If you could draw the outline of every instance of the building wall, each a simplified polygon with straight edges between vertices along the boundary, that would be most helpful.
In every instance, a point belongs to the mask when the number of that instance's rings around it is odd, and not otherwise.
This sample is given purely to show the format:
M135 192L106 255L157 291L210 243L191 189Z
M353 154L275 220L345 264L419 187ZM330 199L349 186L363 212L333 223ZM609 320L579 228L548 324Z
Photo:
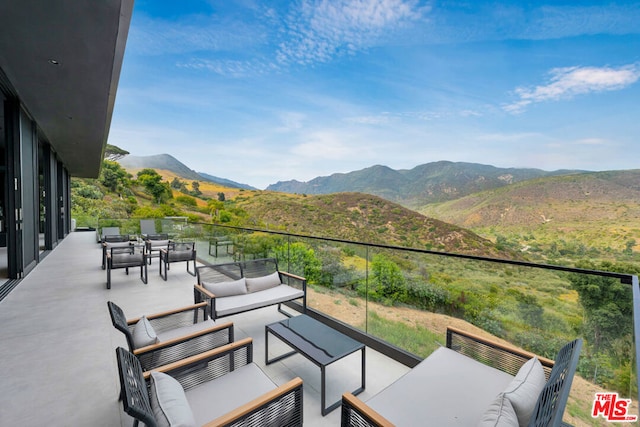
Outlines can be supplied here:
M64 163L57 156L35 122L31 118L18 99L4 94L4 139L6 151L4 170L4 189L3 211L5 215L3 226L6 230L8 269L8 278L17 279L29 273L42 258L46 251L51 249L70 232L70 178Z

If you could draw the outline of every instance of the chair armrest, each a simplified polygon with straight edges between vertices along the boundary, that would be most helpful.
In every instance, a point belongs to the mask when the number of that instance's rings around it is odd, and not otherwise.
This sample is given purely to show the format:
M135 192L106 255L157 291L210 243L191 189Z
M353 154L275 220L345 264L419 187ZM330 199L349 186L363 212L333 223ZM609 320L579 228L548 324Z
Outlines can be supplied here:
M203 375L198 375L197 382L191 381L186 385L181 383L185 389L210 380L231 371L237 367L243 366L252 362L253 354L253 345L252 338L249 337L200 353L145 371L143 375L145 379L149 379L151 371L162 372L174 376L180 381L180 373L184 372L188 373L195 369L199 371ZM219 360L223 363L217 362L215 372L211 372L205 367L209 362ZM228 357L231 353L232 357Z
M215 294L214 294L202 286L197 284L195 285L194 286L194 290L205 296L205 298L212 299L216 298Z
M292 412L292 416L297 418L297 422L293 419L288 419L290 425L302 425L303 420L302 407L302 389L303 381L298 377L253 400L210 422L205 424L206 427L221 426L230 425L253 416L255 414L258 419L253 422L247 424L254 425L267 424L260 422L254 422L260 420L260 411L268 405L279 400L285 400L290 403L277 409L286 412ZM273 419L269 414L264 414L263 416ZM274 408L267 410L276 410ZM294 400L294 402L289 401Z
M200 308L206 307L207 304L204 302L199 303L183 307L162 312L154 313L155 314L146 315L147 319L151 321L158 318L163 318L171 316L177 314L189 311L196 310ZM127 324L132 325L136 324L142 317L137 317L135 318L127 319Z
M454 327L447 327L447 341L446 346L451 349L481 362L485 364L515 376L522 365L533 357L537 357L542 365L547 380L555 363L553 360L536 355L536 354L505 345L497 342L462 330Z
M206 329L169 340L134 350L133 352L140 361L145 370L172 363L215 348L219 348L234 341L234 328L233 323L229 322L224 324L216 325Z
M134 354L138 356L150 352L155 351L189 341L199 337L207 335L227 329L233 332L234 326L232 322L227 322L227 323L216 325L205 329L168 340L140 348L134 350Z
M342 404L341 425L342 427L351 426L367 426L365 425L380 427L394 427L393 423L389 421L351 393L344 393L342 396Z
M306 278L284 271L279 271L280 274L306 283Z

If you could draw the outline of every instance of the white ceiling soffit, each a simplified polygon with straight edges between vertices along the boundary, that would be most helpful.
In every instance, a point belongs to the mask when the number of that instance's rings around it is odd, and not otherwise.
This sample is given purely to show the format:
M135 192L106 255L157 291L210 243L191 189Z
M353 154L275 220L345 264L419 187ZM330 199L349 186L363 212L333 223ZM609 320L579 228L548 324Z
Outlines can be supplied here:
M94 177L98 175L108 135L133 7L133 0L0 0L0 65L26 109L73 176Z

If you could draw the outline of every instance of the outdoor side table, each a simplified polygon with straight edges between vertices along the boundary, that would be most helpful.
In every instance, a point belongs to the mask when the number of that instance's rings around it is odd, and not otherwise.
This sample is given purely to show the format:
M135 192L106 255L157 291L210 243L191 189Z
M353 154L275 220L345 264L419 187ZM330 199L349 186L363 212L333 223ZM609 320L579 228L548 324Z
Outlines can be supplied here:
M318 321L306 315L300 315L274 323L265 326L265 364L270 364L299 353L319 367L321 371L321 411L323 416L340 406L341 399L326 408L325 385L326 367L331 364L359 350L361 351L361 387L352 392L355 396L365 390L365 370L366 364L365 345ZM295 350L278 356L271 359L268 358L269 332L294 349Z

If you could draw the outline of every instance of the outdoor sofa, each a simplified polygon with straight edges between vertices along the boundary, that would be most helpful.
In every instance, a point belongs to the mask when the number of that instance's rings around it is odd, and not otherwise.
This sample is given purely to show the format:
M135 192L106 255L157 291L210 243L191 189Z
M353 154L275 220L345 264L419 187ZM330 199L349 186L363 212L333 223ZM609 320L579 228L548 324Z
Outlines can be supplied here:
M209 351L199 354L175 363L144 372L137 358L121 346L116 350L121 388L121 396L125 412L135 419L134 426L140 421L149 427L169 425L246 426L301 426L303 422L303 381L297 377L278 387L253 361L253 344L250 337Z
M341 421L341 426L414 426L418 425L439 427L456 426L555 426L563 426L562 418L583 341L577 339L565 345L559 352L555 361L499 344L454 328L447 328L447 345L438 349L399 379L369 399L366 403L349 393L343 394Z
M288 316L286 312L281 309L281 304L285 302L302 299L303 309L306 310L306 278L283 271L279 271L276 259L272 258L259 259L201 266L196 267L197 283L194 288L194 298L196 303L205 301L209 304L209 314L213 319L274 305L278 305L278 310Z

